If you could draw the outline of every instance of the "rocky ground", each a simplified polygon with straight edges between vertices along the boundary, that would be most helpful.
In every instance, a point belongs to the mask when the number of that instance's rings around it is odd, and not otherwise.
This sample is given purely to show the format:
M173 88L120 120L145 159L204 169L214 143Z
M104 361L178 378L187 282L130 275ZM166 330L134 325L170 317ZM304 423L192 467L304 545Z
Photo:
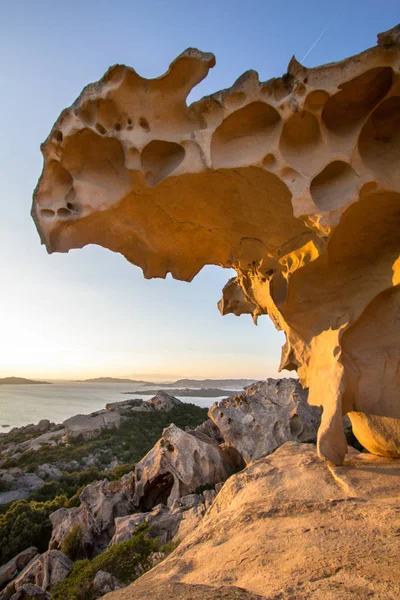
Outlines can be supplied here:
M398 598L395 552L399 550L398 502L394 492L400 471L392 461L352 450L345 467L332 467L318 458L314 444L320 420L320 410L307 404L307 394L295 379L269 380L248 386L245 391L213 405L207 417L163 391L147 402L137 399L109 404L104 411L71 418L59 426L45 422L10 432L0 438L2 462L1 480L11 488L0 496L22 490L26 498L4 506L0 519L3 557L8 558L0 568L0 600L40 599L87 600L112 592L111 599L153 600L173 598L280 599ZM45 502L34 501L36 495L66 484L65 457L70 448L100 452L111 446L108 435L115 434L121 446L143 417L160 419L164 419L157 443L121 477L111 467L118 459L110 454L108 468L69 497L53 495ZM29 531L37 527L39 510L42 519L39 540L46 540L40 549L30 542ZM51 452L55 461L41 464L31 473L23 464L36 464L42 452ZM19 526L30 516L22 534L23 547L12 546ZM81 460L79 477L88 472ZM384 525L380 525L379 515L385 515Z

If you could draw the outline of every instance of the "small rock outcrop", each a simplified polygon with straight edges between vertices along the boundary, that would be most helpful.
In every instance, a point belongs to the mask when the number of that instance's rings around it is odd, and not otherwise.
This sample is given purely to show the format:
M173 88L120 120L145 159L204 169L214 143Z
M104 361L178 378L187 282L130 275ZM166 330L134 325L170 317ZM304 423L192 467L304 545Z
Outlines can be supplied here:
M0 470L0 481L4 490L4 487L8 491L0 492L0 505L24 499L28 497L31 493L39 488L44 482L37 474L31 473L26 473L20 469L16 468L6 470Z
M173 61L165 74L152 80L140 76L133 68L115 64L97 83L86 86L75 102L61 114L41 148L45 164L33 198L32 215L47 252L63 252L95 243L125 256L129 262L142 268L146 278L171 276L189 282L206 264L235 269L237 276L224 289L220 309L222 313L269 315L276 327L285 333L280 368L298 372L301 383L310 390L309 403L324 408L318 438L319 454L338 465L343 462L347 446L342 417L348 413L356 436L364 447L380 455L400 456L399 348L400 262L400 174L398 162L400 144L399 29L395 28L379 36L378 45L339 62L307 69L293 57L284 76L262 82L255 71L245 72L232 86L187 105L187 96L215 64L215 56L190 47Z
M97 572L95 577L93 581L93 585L95 589L103 595L109 592L114 591L121 588L125 586L118 581L114 576L107 572L101 570Z
M307 401L308 393L295 378L287 379L269 379L264 382L258 382L246 388L245 392L238 395L229 397L213 405L209 411L209 416L218 428L224 439L238 450L247 463L266 454L270 454L287 441L310 442L316 442L321 415L321 408L310 406Z
M49 550L38 557L27 566L13 583L17 592L23 585L31 584L35 585L45 590L47 590L69 575L72 569L73 563L65 554L57 550Z
M35 547L30 547L25 550L21 552L5 564L0 567L0 589L8 582L15 578L19 572L23 570L26 565L39 555L38 549Z
M254 461L241 472L233 476L226 482L209 510L194 531L186 537L169 557L126 589L108 596L104 600L136 600L147 598L158 600L177 598L181 600L226 598L295 599L363 600L370 598L397 600L400 596L398 561L400 550L398 496L400 481L400 462L351 450L343 467L319 460L315 445L287 442L272 454Z
M158 391L156 395L147 401L149 405L153 407L156 411L168 411L175 407L180 406L184 403L180 400L164 391Z
M49 515L53 526L52 535L49 545L49 549L60 549L70 531L75 527L79 527L82 537L82 549L85 556L92 557L102 551L107 546L115 531L115 518L130 514L132 505L133 493L131 475L127 474L121 480L110 482L106 480L98 481L85 487L80 496L81 505L76 508L62 508Z
M203 434L194 432L186 432L172 424L164 430L161 438L153 448L135 467L135 477L136 485L134 499L135 506L142 511L149 511L158 504L172 505L174 501L193 492L199 487L206 485L214 485L225 480L234 472L243 466L243 459L233 448L227 449L220 445L214 440Z
M63 424L65 431L67 437L76 438L80 437L86 441L98 436L103 429L119 428L122 420L121 414L117 411L109 411L105 409L89 414L91 415L76 415L64 421Z

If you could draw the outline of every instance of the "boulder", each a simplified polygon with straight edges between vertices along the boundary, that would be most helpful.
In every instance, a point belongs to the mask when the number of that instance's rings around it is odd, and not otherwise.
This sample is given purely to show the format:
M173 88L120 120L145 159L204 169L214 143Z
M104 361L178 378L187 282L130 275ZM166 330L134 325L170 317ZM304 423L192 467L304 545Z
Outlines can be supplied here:
M32 561L31 561L13 582L16 591L28 584L33 584L45 590L49 589L57 583L69 575L72 569L73 563L65 554L57 550L49 550Z
M232 444L240 453L247 463L266 454L270 454L287 441L316 442L321 413L321 408L311 406L307 403L308 391L303 389L298 379L289 378L287 379L269 379L264 382L258 382L250 386L242 393L225 399L213 405L209 411L209 416L217 426L226 442Z
M368 598L395 600L400 597L400 582L398 570L398 558L400 550L398 493L400 482L400 462L355 451L346 456L345 465L341 467L319 460L315 445L287 442L272 454L254 461L226 482L211 507L198 525L163 562L121 592L106 596L106 600L162 600L203 598L199 592L204 586L205 598L245 598L314 600L364 600ZM224 586L231 587L230 594L218 596Z
M101 570L96 573L93 583L94 588L103 595L109 592L114 591L125 586L117 580L113 575L107 572Z
M106 479L92 483L85 487L80 496L81 503L79 507L70 509L62 508L51 514L50 519L53 527L51 539L49 543L49 549L60 549L66 537L74 527L79 527L82 534L82 550L86 556L91 557L99 553L107 546L115 531L115 518L130 514L133 500L132 475L128 474L119 480L110 482Z
M113 412L115 411L122 415L129 415L133 412L152 411L152 406L142 399L130 399L123 401L115 402L106 404L106 410Z
M0 471L0 480L5 482L8 491L0 492L0 505L27 498L31 493L41 487L44 482L39 476L33 473L26 473L18 469L11 469L7 471Z
M40 587L36 585L30 584L25 584L19 588L17 592L11 596L10 600L33 600L31 599L40 600L50 600L52 596Z
M215 490L207 490L200 494L191 494L177 499L170 508L162 504L155 507L152 511L144 513L138 513L115 519L115 533L110 544L117 544L121 542L127 541L135 535L138 527L144 523L148 524L150 528L150 536L159 538L161 544L165 544L175 539L180 541L194 529L203 517L207 510L212 504L217 494Z
M39 553L37 548L32 546L21 552L5 564L0 567L0 590L6 582L13 580L17 575L32 559L36 557Z
M76 415L64 421L63 424L65 431L67 437L76 438L81 438L84 440L89 440L98 436L103 429L109 429L118 428L122 422L122 417L118 411L109 411L105 409L86 415Z
M136 485L134 497L134 504L139 510L148 511L158 504L172 505L175 500L193 492L199 487L206 485L214 486L216 483L224 481L244 463L239 455L235 450L235 459L233 460L231 451L227 451L214 440L200 433L186 432L172 424L164 430L161 438L153 448L135 467L135 477Z
M152 408L157 411L168 411L177 406L182 406L183 402L171 395L164 391L158 391L156 395L147 401Z
M293 57L284 76L261 82L256 71L247 71L229 87L188 105L187 97L215 64L215 56L190 48L177 57L163 76L148 80L129 67L115 64L97 83L85 87L75 102L61 113L42 147L44 167L34 194L32 216L48 252L65 252L94 243L123 255L131 264L141 267L146 278L171 276L189 282L207 264L236 270L237 275L222 292L221 313L268 315L285 336L280 369L297 370L301 383L310 390L309 404L324 407L318 441L319 455L339 465L344 459L347 447L342 417L349 412L355 434L363 446L380 455L400 456L399 358L400 255L400 171L398 167L400 140L398 79L400 71L399 28L380 35L379 45L337 63L307 68Z
M43 464L36 469L36 473L42 480L47 481L58 481L62 479L63 475L60 469L54 465L50 464Z

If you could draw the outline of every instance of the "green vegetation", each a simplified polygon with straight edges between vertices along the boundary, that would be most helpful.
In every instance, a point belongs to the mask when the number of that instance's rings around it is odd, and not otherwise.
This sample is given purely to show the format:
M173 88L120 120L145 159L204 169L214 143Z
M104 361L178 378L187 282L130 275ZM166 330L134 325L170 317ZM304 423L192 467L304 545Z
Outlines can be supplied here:
M12 503L10 508L4 514L0 514L0 565L4 564L14 556L29 546L36 546L40 552L46 552L51 533L51 523L49 519L49 515L60 508L68 505L68 499L64 496L59 496L50 502L34 502L20 501Z
M124 463L130 465L134 464L142 458L154 445L160 437L163 429L172 423L184 429L186 427L195 428L207 419L207 409L186 403L167 412L136 412L129 416L119 429L104 430L96 439L88 441L79 440L72 440L67 444L61 444L52 447L46 446L35 452L27 451L15 459L9 458L4 462L3 469L17 467L33 471L39 466L45 463L55 464L59 461L65 462L74 460L83 466L85 457L95 454L103 466L108 465L114 456Z
M52 600L94 600L102 595L93 587L93 581L97 572L101 570L111 574L124 584L128 584L135 580L138 576L151 567L150 557L151 553L161 550L158 539L150 539L148 525L139 526L136 535L130 540L107 548L103 553L91 560L86 559L75 562L71 574L52 589Z
M67 535L64 540L61 546L60 551L67 555L72 561L75 561L84 558L83 535L81 529L79 525L75 525Z

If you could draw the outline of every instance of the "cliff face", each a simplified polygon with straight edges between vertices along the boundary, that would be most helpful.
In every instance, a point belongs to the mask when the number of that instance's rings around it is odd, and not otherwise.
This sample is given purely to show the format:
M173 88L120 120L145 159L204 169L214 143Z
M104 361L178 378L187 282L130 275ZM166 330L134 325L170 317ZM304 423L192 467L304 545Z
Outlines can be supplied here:
M340 465L346 452L342 415L349 413L356 436L370 451L387 456L400 456L399 348L400 218L400 56L399 27L379 36L378 46L341 62L307 70L293 58L284 77L260 83L256 72L248 71L230 88L186 106L187 95L215 63L214 56L191 48L178 57L163 76L150 81L141 77L131 68L119 65L112 67L99 82L86 87L73 105L62 112L43 146L44 169L35 192L32 214L48 252L63 252L93 243L123 254L130 262L141 267L146 278L165 277L169 271L175 278L190 281L206 263L235 268L238 276L226 285L219 307L222 313L269 314L275 325L287 334L280 367L297 371L303 384L310 388L309 403L324 407L318 442L319 454Z

